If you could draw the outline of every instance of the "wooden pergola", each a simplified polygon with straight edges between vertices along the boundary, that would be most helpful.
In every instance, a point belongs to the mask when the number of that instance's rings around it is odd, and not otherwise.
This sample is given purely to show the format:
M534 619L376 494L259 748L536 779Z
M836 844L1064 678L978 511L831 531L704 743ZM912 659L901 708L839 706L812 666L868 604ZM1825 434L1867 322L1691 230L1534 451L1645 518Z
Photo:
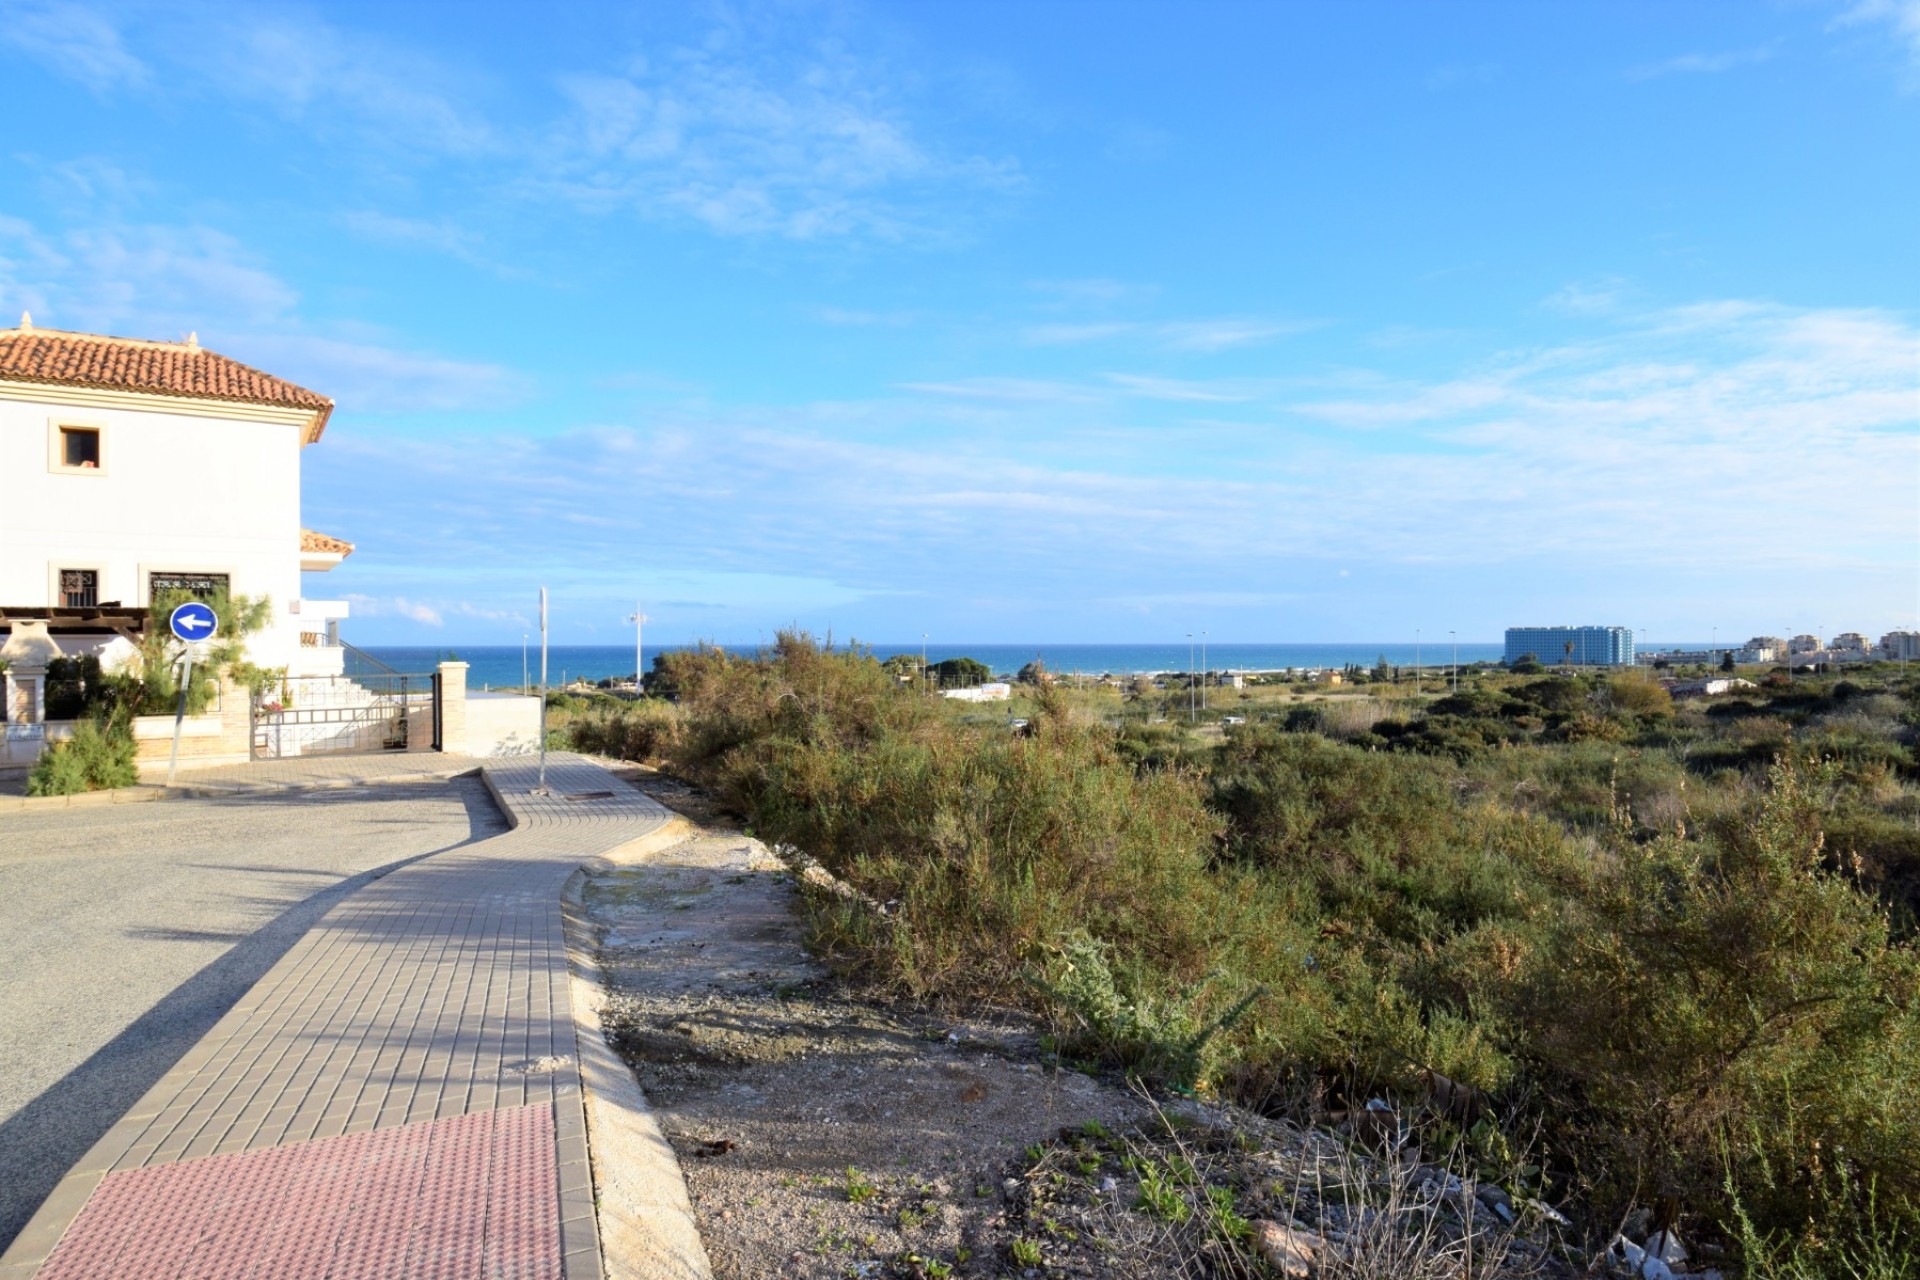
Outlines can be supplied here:
M49 634L113 634L138 643L150 626L150 615L146 608L114 605L98 606L70 606L38 607L0 606L0 628L9 628L13 622L46 622Z

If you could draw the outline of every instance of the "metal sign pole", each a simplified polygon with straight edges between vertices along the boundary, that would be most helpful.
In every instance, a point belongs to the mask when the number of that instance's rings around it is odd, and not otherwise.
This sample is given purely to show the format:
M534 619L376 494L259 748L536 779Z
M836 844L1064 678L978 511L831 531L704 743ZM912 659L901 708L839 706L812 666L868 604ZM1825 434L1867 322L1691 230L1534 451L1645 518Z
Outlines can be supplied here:
M170 753L167 781L169 787L174 783L179 744L190 685L196 641L210 639L218 633L218 619L212 608L198 600L181 604L172 610L168 620L169 630L185 647L184 667Z
M193 667L194 647L190 641L185 647L184 669L181 681L167 775L167 784L170 788L174 784L177 765L178 751Z
M547 732L546 727L548 660L548 591L543 585L540 589L539 606L540 615L539 622L542 639L540 671L540 752L537 794L546 794L546 752Z

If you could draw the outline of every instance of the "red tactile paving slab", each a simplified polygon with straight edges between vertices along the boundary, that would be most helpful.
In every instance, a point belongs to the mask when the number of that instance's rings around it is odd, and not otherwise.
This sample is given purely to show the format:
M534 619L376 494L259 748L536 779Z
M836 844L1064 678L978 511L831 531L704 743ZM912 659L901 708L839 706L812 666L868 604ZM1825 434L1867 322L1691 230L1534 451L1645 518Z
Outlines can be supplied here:
M549 1104L472 1114L267 1149L119 1171L105 1177L37 1275L42 1280L561 1280L562 1263L554 1117Z

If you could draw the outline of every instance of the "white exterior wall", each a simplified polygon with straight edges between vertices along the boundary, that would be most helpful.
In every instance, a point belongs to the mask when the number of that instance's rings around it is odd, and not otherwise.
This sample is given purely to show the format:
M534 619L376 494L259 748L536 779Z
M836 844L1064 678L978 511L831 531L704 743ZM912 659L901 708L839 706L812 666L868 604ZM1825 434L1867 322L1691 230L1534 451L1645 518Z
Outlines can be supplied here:
M535 753L539 750L540 699L536 696L467 693L465 706L466 728L464 744L447 743L445 749L477 756L513 755Z
M124 397L124 405L70 407L28 400L32 389L0 385L0 472L6 487L0 506L0 603L25 607L56 605L60 568L90 568L99 571L99 599L131 607L149 604L148 574L156 570L227 573L233 593L272 599L272 619L249 642L251 660L266 666L287 665L298 652L300 619L292 609L300 594L300 426L288 421L256 421L141 408L135 396ZM95 473L54 470L57 425L100 427L102 467ZM243 406L220 406L221 412L246 412Z

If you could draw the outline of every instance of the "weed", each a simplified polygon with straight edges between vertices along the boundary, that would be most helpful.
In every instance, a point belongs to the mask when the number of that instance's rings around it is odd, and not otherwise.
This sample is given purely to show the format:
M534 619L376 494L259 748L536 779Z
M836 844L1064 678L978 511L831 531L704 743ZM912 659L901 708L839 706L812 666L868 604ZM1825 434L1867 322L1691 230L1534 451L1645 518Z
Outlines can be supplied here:
M857 1204L864 1203L878 1194L878 1187L856 1168L850 1165L846 1171L843 1189L846 1198L850 1203Z

